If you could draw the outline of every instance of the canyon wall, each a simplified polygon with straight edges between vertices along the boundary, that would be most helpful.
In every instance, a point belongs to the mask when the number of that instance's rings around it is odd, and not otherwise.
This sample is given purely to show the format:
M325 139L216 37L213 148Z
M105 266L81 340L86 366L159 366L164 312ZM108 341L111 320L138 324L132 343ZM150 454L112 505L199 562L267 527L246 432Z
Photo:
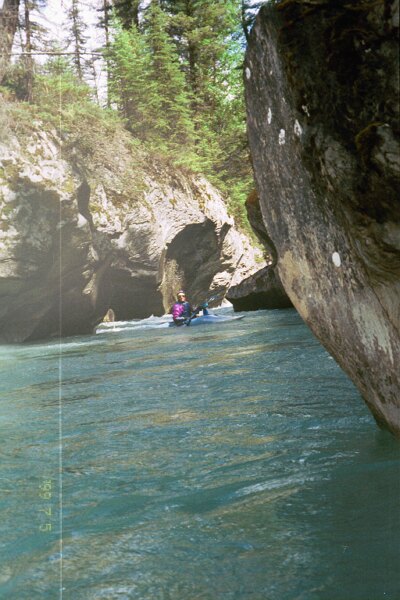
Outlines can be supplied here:
M193 303L204 301L210 292L222 293L265 265L261 252L256 251L247 237L235 228L233 219L228 215L222 196L205 178L156 160L135 148L128 133L121 129L112 141L106 140L87 153L84 143L70 145L55 131L45 131L39 123L21 137L12 132L0 145L0 343L30 341L43 338L88 333L100 322L110 307L118 320L141 318L167 313L179 288L184 288Z
M398 2L358 3L342 5L331 1L304 2L294 0L263 6L253 29L245 62L245 76L249 137L262 215L276 258L279 276L290 299L314 333L356 384L378 423L400 435L400 302L399 105Z

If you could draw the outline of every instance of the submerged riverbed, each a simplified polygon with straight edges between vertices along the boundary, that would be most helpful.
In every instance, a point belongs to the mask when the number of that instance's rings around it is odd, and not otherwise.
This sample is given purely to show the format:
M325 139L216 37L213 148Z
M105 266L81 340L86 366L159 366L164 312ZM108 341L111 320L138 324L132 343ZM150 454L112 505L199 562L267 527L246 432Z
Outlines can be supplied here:
M399 598L399 445L390 435L378 430L356 389L292 310L248 313L243 320L214 326L160 330L142 327L41 344L0 347L2 440L0 476L2 520L0 579L0 598L25 599L246 600L374 600Z

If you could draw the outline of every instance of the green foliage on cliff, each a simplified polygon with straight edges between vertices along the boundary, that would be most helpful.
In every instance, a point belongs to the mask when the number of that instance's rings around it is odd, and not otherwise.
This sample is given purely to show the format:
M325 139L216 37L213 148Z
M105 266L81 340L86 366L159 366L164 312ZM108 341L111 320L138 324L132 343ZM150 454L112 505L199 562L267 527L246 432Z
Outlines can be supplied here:
M112 100L126 120L128 126L134 135L160 152L166 154L177 164L202 172L226 194L230 210L242 225L247 224L243 202L253 185L245 128L245 113L242 77L244 46L241 18L241 1L227 0L210 3L202 0L163 1L153 1L144 12L139 27L126 16L121 25L114 17L114 36L107 53L111 64L110 81Z
M36 131L40 123L46 128L52 127L61 133L69 133L75 130L80 130L83 135L90 127L90 133L94 138L101 132L104 136L104 127L113 130L120 121L119 116L113 111L103 109L93 101L91 88L85 83L78 81L69 64L64 59L57 59L47 63L35 76L32 93L32 98L30 102L18 100L21 92L21 86L19 77L14 78L12 71L6 86L0 87L0 94L7 103L2 105L6 112L9 128L20 134Z
M30 101L14 106L14 114L20 113L20 121L29 128L31 116L67 131L82 132L82 140L97 142L96 125L104 136L104 128L111 131L122 123L144 149L179 166L203 173L226 195L228 206L241 226L248 228L243 201L254 186L245 131L245 113L242 74L244 47L242 4L240 0L217 0L211 3L203 0L152 0L149 4L136 2L133 12L129 3L120 3L108 26L109 39L105 51L107 70L107 109L101 108L96 101L96 94L82 79L74 60L52 59L44 67L37 65ZM21 64L15 67L6 84L19 100L27 98L26 81ZM23 113L29 115L27 119L22 118Z

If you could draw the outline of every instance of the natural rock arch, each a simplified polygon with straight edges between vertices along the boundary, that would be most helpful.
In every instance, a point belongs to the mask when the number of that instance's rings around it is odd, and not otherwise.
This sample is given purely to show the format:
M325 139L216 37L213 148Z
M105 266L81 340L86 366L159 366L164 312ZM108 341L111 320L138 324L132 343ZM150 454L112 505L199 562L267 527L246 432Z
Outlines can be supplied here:
M167 311L175 300L177 291L182 288L186 291L188 298L200 300L200 295L209 289L214 277L220 269L220 242L217 235L215 224L207 218L203 223L190 224L180 231L168 245L165 254L161 287L164 300L164 306Z

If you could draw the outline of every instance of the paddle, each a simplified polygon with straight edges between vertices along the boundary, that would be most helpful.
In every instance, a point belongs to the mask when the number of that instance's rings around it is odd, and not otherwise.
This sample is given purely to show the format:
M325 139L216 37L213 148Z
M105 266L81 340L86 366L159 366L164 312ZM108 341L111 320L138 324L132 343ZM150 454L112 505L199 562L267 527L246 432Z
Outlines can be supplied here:
M185 322L185 325L190 326L192 319L196 317L197 315L202 309L207 308L209 303L217 300L222 298L223 297L223 293L219 293L210 297L196 308L191 315Z

